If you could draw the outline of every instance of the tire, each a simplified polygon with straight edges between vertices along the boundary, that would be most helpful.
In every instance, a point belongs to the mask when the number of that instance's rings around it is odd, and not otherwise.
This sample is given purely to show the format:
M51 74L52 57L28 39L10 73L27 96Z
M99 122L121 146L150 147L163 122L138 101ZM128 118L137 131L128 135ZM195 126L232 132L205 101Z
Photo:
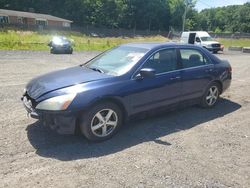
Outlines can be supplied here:
M73 49L70 49L68 52L68 54L73 54Z
M121 126L123 121L123 117L121 109L117 105L113 103L106 102L104 103L100 103L94 106L80 118L80 128L82 133L88 140L95 141L103 141L109 139L116 134L119 129Z
M214 54L217 54L219 52L217 51L213 51Z
M53 49L54 48L50 49L50 53L53 54L55 53Z
M201 103L200 105L204 108L210 108L215 106L218 101L220 93L220 88L219 84L218 84L214 82L215 83L210 84L206 90L203 96L202 95Z

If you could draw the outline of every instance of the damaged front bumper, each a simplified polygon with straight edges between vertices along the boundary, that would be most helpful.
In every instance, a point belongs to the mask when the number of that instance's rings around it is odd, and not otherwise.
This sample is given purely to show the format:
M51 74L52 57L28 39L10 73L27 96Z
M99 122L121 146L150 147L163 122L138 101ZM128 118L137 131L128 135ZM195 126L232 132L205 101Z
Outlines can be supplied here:
M21 99L24 105L27 112L28 112L28 116L32 118L37 119L42 122L43 125L46 126L50 127L53 131L54 130L60 134L73 134L75 133L76 123L76 113L75 113L71 111L53 111L37 110L33 107L32 102L25 96L23 96L22 99Z

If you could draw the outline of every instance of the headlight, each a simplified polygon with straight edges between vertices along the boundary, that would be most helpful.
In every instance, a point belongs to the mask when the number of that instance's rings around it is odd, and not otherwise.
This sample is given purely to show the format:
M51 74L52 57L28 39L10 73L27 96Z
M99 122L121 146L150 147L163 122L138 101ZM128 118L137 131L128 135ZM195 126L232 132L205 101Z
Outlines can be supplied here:
M67 109L69 105L70 105L74 98L75 98L76 94L67 94L69 95L64 95L56 97L51 98L43 101L39 103L36 107L36 109L43 110L53 110L51 111L63 110Z

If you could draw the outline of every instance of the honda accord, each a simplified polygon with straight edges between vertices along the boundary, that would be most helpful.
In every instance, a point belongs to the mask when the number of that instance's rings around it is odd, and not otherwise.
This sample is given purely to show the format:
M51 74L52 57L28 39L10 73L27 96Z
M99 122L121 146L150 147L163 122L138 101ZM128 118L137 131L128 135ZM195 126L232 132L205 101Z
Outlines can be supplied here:
M84 64L70 68L49 73L35 78L28 83L23 94L22 99L24 105L30 116L39 120L62 134L72 134L79 129L86 138L93 141L100 141L108 139L114 135L129 117L145 112L149 113L156 109L173 107L183 103L194 104L199 104L205 108L210 108L216 105L220 95L230 86L232 74L232 70L230 64L225 60L221 60L206 50L198 46L169 43L133 43L121 45L101 54Z

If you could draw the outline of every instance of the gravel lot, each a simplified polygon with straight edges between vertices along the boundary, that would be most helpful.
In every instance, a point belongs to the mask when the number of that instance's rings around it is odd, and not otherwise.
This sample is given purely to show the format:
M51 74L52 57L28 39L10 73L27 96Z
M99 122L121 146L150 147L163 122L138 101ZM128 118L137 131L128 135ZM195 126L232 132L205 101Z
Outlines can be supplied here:
M233 80L231 88L223 96L219 103L215 108L207 110L196 107L190 107L172 112L168 112L159 116L130 122L111 140L101 143L90 143L80 136L61 136L42 126L34 120L28 118L20 100L25 84L34 76L54 70L68 67L79 64L94 56L97 52L77 52L72 55L51 55L47 52L7 51L0 51L0 187L142 187L250 187L250 55L246 54L227 52L217 55L221 58L229 60L233 68Z

